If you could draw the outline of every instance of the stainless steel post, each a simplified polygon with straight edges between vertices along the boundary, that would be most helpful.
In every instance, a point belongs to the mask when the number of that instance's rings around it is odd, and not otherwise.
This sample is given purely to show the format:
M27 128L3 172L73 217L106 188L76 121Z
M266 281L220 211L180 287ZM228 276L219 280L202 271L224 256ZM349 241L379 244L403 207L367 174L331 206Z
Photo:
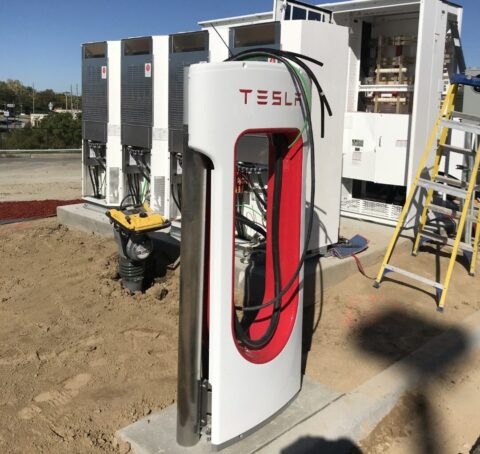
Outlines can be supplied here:
M204 298L206 226L207 194L207 160L200 154L194 151L185 149L182 160L182 196L181 261L178 361L177 403L177 443L183 446L193 446L198 442L200 435L200 428L201 398L200 387L202 376L202 326Z

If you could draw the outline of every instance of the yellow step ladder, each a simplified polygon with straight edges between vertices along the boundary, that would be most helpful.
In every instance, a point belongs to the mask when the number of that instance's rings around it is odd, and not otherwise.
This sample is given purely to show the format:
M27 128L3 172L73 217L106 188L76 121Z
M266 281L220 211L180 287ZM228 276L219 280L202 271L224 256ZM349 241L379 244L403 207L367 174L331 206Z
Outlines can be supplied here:
M470 274L474 276L480 236L480 209L475 207L474 192L480 189L476 184L480 165L480 144L477 139L477 148L461 148L447 143L451 130L459 130L470 134L476 139L480 134L480 118L454 111L455 97L458 90L458 83L453 83L449 87L439 115L429 139L407 197L407 198L373 287L379 288L381 281L387 273L394 272L435 288L439 312L443 310L458 251L462 250L466 258L470 260ZM412 252L415 256L423 242L431 242L452 248L447 271L443 282L437 282L411 272L389 264L395 246L418 189L426 190L426 196L419 195L420 204L418 210L422 209ZM433 232L427 224L428 212L447 216L451 219L458 221L454 237ZM460 180L448 177L448 167L450 153L464 154L466 166L462 166L464 178ZM434 194L442 194L445 202L447 195L460 202L458 210L434 199ZM428 173L426 166L430 156L435 151L433 166ZM441 158L445 156L446 172L440 176ZM471 236L471 228L476 222L475 235Z

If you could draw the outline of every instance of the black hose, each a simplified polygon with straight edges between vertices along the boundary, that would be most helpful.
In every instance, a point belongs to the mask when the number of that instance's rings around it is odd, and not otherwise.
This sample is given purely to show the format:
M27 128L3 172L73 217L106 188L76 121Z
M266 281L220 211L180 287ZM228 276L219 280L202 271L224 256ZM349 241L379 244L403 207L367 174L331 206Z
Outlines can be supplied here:
M150 167L149 167L147 162L146 160L146 156L147 155L143 154L141 155L141 159L145 167L146 168L149 175L151 174Z
M173 180L170 184L170 191L173 199L176 206L179 211L180 213L181 211L181 206L179 201L176 196L174 188L175 184L174 186Z
M131 196L134 200L136 205L141 204L141 203L139 191L138 174L127 174L127 181L129 189L130 194Z
M261 175L261 173L259 173L258 175L257 173L257 178L259 186L264 197L265 199L267 195L267 192L265 188L265 185L263 179Z
M121 210L125 208L127 206L123 204L126 203L124 202L130 198L132 198L134 202L134 206L136 205L135 200L132 194L127 194L122 200L120 203L119 209Z
M105 171L106 171L106 167L105 160L102 158L96 157L95 159L98 165Z
M304 248L296 269L292 276L279 294L269 301L260 305L238 308L244 311L257 311L274 304L286 294L295 281L305 261L307 255L309 242L313 226L315 189L315 153L311 113L308 107L302 104L307 121L308 126L307 130L308 140L310 144L311 185L309 214ZM306 100L307 98L302 82L296 73L289 65L285 58L281 57L279 51L274 51L268 50L259 52L257 50L242 52L242 59L250 59L252 55L256 56L273 57L284 63L302 94L302 99ZM299 66L305 69L306 65L299 61ZM233 57L228 60L233 61L237 57ZM318 92L318 81L315 85ZM322 131L321 138L324 134L324 131ZM312 72L312 77L316 79Z
M88 165L88 170L90 178L92 185L93 192L95 197L99 196L99 189L97 179L95 173L95 166L92 170L92 166Z
M144 158L143 154L140 159L138 156L134 155L134 159L137 165L139 171L146 180L150 182L150 170L144 159Z
M272 248L274 281L274 293L275 297L281 293L281 270L279 250L279 230L280 204L282 180L283 154L283 149L287 149L288 145L284 135L276 134L274 140L276 146L277 154L275 162L274 179L274 191L272 203L273 207L272 218ZM278 326L281 311L281 299L278 299L275 303L268 327L264 334L258 339L252 340L244 329L240 320L236 315L234 321L236 334L242 344L251 349L259 349L266 345L272 338ZM278 141L283 137L283 144Z
M310 240L313 226L315 190L315 155L313 131L310 107L307 101L307 96L302 81L289 62L288 58L302 68L308 75L313 82L318 92L321 106L321 137L324 137L324 119L325 108L330 116L332 113L329 104L314 74L311 70L299 57L322 66L322 63L307 57L292 53L272 50L270 49L257 49L243 52L226 60L230 61L250 59L254 57L273 57L282 62L288 70L304 101L301 105L308 126L307 131L308 141L310 146L311 180L310 205L308 212L308 221L304 247L296 269L284 288L279 290L276 286L275 296L269 301L260 305L236 308L245 312L254 311L258 311L274 304L274 310L271 322L264 336L256 341L249 338L248 334L244 332L235 310L234 313L234 325L236 334L239 341L248 347L254 349L259 349L266 345L271 338L270 331L275 329L276 323L274 315L280 312L282 298L289 290L298 276L307 256L309 240Z
M266 238L266 231L259 225L252 220L248 218L238 211L236 214L236 220L237 220L241 223L249 227L261 235L265 238Z
M257 201L263 208L262 213L263 213L267 206L266 200L264 200L255 187L254 183L249 175L246 175L245 178L249 186L249 187L254 194Z

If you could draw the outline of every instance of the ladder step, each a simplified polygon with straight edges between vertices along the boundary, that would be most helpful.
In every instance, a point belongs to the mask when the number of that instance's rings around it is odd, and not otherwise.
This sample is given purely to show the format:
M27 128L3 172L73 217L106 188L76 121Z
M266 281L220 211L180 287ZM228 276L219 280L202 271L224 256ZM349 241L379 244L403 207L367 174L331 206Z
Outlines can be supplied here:
M442 127L445 127L449 129L454 129L478 135L480 135L480 125L471 124L469 123L461 122L450 120L443 119L441 123Z
M448 152L452 152L461 154L465 155L469 155L471 156L476 154L476 151L469 149L455 146L448 144L441 144L439 145L442 149L442 151L445 155Z
M412 279L441 290L445 287L441 284L437 282L416 274L392 265L385 265L385 269L389 271L398 273L399 274L403 275Z
M453 111L451 114L451 118L456 118L461 119L473 124L480 126L480 117L465 113L457 111Z
M433 232L423 231L419 233L421 237L435 242L441 244L451 246L453 247L454 243L454 239L443 236ZM464 242L460 242L459 248L463 251L469 252L473 252L473 247Z
M456 220L460 219L461 213L461 211L448 208L438 205L434 204L430 204L428 207L429 210L436 213L443 214L452 218ZM469 215L467 216L467 220L472 222L476 222L478 217L478 210L474 210L474 214L473 215Z
M466 190L454 187L448 186L444 184L421 178L419 178L418 182L418 186L422 187L426 189L431 189L437 192L450 195L461 198L466 199L467 194Z
M453 178L437 175L435 179L436 182L445 183L451 186L462 188L466 188L466 184L464 181Z

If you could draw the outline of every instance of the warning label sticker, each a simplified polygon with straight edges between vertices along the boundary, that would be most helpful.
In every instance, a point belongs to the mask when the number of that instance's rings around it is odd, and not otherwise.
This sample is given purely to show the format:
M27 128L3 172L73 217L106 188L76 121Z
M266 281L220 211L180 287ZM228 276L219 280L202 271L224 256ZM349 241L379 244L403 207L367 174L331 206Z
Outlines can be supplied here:
M102 66L101 69L101 77L102 79L106 79L107 77L107 66Z
M151 67L151 63L145 63L145 77L150 78L151 76L151 72L152 68Z
M362 153L360 152L353 152L352 155L352 165L361 165L362 159Z

